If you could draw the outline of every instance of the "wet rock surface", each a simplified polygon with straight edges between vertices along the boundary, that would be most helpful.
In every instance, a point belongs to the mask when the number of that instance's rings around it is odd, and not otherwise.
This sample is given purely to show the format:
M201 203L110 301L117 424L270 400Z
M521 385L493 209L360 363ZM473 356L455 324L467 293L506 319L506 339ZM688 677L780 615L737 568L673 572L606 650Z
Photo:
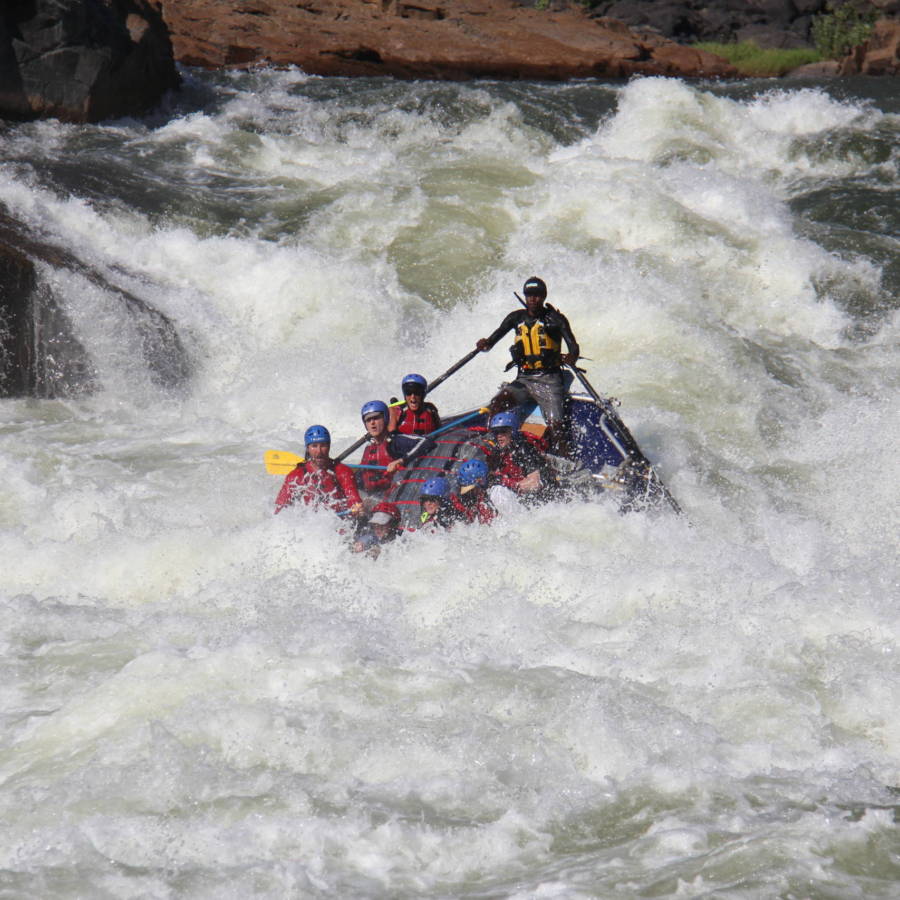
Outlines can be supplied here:
M0 397L33 396L48 398L90 393L96 386L96 374L90 356L77 337L65 309L65 299L43 283L40 274L40 266L83 277L106 293L121 312L121 319L136 336L140 354L153 382L163 389L177 389L187 381L191 372L190 362L174 323L147 302L118 286L71 253L31 233L25 225L0 206Z

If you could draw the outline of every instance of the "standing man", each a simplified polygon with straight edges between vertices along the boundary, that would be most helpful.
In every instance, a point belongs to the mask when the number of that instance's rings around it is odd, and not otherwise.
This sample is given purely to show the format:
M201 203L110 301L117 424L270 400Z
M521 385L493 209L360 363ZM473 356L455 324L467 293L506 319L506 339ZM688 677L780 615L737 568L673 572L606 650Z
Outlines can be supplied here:
M509 330L515 330L515 342L510 349L512 361L507 367L518 366L517 376L513 382L504 385L502 391L491 400L492 413L523 404L530 398L539 404L550 432L550 451L561 456L567 455L568 445L564 416L566 390L561 369L563 364L574 365L581 352L566 317L552 306L545 305L547 286L539 277L530 277L523 286L525 309L515 309L505 317L498 328L490 336L477 340L476 347L483 352L489 351ZM568 353L562 353L562 340L566 343Z
M331 459L329 455L331 439L328 429L320 425L312 425L306 431L304 437L306 460L300 463L287 475L276 500L275 513L279 512L286 506L299 502L315 508L328 508L340 515L360 516L363 509L352 471L346 466Z

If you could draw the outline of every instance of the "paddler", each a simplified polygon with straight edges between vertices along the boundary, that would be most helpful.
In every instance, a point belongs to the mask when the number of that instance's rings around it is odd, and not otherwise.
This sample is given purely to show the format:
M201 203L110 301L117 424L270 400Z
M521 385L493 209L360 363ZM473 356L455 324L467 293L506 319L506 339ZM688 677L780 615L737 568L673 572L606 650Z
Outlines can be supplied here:
M492 413L524 404L531 398L539 405L549 430L550 452L563 456L567 455L568 449L565 421L565 407L566 389L562 373L562 364L575 365L581 352L566 317L552 306L545 304L547 289L545 282L537 277L531 277L523 284L524 307L510 312L492 334L477 341L476 348L483 352L489 351L509 330L515 330L515 341L510 349L512 360L507 367L517 366L517 376L512 382L504 384L491 402ZM563 339L569 352L561 353Z
M419 496L420 507L419 530L424 530L431 533L450 528L455 520L459 520L459 515L452 506L450 499L450 486L446 478L442 476L435 476L425 481L422 485Z
M490 419L491 447L488 460L490 470L491 498L497 503L493 490L510 491L524 501L543 501L549 499L558 488L557 478L551 465L544 454L541 439L521 431L517 414L513 410L498 412Z
M396 471L433 448L435 443L433 439L402 434L392 434L388 432L389 407L382 400L372 400L362 405L360 413L369 440L361 459L362 464L368 466L384 466L384 471L365 469L359 470L360 486L366 494L380 499L391 486Z
M351 548L353 552L365 552L376 558L380 551L381 545L392 542L401 534L401 515L399 509L395 504L382 501L375 506L367 523L356 535Z
M389 431L412 435L424 435L441 428L441 420L436 405L424 399L428 388L427 380L421 374L411 373L402 378L401 388L404 399L404 405L392 408Z
M360 516L364 510L352 472L348 467L331 459L330 454L331 437L328 429L321 425L311 425L304 434L305 460L297 465L286 477L276 500L275 511L276 515L285 507L298 502L317 508L328 508L340 515Z
M489 472L487 464L481 459L473 458L462 463L456 473L460 493L450 495L450 501L454 510L461 520L470 523L490 524L498 513L488 497L487 490Z

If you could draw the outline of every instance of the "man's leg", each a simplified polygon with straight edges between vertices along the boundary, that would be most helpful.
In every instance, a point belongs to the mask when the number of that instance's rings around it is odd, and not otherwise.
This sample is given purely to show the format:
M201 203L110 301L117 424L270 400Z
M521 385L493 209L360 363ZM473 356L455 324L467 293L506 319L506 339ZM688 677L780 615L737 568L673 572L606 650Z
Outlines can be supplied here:
M491 416L499 412L517 407L525 403L529 399L530 393L526 387L517 380L511 383L504 383L498 392L491 400L489 406Z
M549 452L557 456L568 457L570 451L567 424L565 418L565 405L566 393L563 379L561 373L546 373L546 374L529 378L525 382L531 395L539 404L548 428Z

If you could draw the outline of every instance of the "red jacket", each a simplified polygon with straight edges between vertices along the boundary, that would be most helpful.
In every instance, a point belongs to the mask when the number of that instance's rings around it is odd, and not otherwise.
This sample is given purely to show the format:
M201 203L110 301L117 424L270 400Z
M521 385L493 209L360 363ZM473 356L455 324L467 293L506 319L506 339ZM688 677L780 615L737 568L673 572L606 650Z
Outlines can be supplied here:
M430 433L440 427L441 421L437 408L431 402L424 402L421 410L416 414L407 407L402 408L394 430L400 433L422 435Z
M368 493L377 494L384 494L392 483L393 478L392 474L370 470L360 470L359 475L362 489ZM387 466L396 458L390 453L389 441L385 440L381 443L370 442L365 449L360 462L365 465L374 465Z
M539 449L541 440L527 433L523 433L514 439L510 446L502 450L497 447L493 448L489 456L492 483L501 485L515 491L523 478L535 470L539 471L544 482L549 483L549 466Z
M489 524L496 516L496 510L490 502L484 489L476 488L477 494L473 502L466 503L457 494L450 494L450 500L451 504L460 517L469 524L477 521L481 524Z
M346 512L351 507L361 502L352 472L346 465L330 461L325 469L320 470L310 461L298 465L287 475L276 500L275 513L280 512L284 507L299 501L308 506L320 507L324 506L338 513Z

